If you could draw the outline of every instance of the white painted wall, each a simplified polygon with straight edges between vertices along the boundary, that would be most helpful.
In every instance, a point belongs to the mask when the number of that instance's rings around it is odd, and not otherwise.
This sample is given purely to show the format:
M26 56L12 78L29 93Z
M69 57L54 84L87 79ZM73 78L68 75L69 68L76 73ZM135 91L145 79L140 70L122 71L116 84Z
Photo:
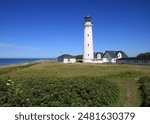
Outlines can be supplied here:
M116 63L116 58L112 58L111 62L114 63Z
M110 61L108 58L103 58L102 61L103 59L103 63L107 63L108 62L112 63L116 63L116 58L112 58Z
M63 61L63 63L75 63L76 61L76 59L74 58L69 58L71 59L67 58L64 58Z
M103 60L103 64L104 63L108 62L108 59L106 58L101 59Z
M103 63L103 60L94 60L93 63Z
M97 58L98 60L101 59L102 59L102 58L101 54L97 54Z
M91 22L88 21L84 23L84 43L83 58L83 63L92 63L94 58L93 53L94 53L93 50L93 41L92 26L93 26Z
M122 54L119 52L117 55L118 59L121 58L122 58Z

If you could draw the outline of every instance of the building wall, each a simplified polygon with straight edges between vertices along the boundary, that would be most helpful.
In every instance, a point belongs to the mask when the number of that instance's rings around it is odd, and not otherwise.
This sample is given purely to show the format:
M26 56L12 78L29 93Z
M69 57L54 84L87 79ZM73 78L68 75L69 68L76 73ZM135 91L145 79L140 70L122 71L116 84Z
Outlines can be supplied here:
M126 60L117 60L117 63L120 64L133 64L146 65L150 65L150 60L136 60L128 59Z
M114 63L116 63L116 58L112 58L111 62Z
M103 63L109 62L108 59L109 58L103 58Z
M112 62L112 60L111 56L107 53L103 56L103 62L106 63L108 62Z
M76 61L76 59L74 58L64 58L63 61L63 63L75 63Z
M116 58L103 58L103 63L107 63L108 62L112 63L116 63Z
M123 57L120 51L117 55L118 59Z
M103 63L103 60L102 59L100 60L95 59L93 62L94 63Z

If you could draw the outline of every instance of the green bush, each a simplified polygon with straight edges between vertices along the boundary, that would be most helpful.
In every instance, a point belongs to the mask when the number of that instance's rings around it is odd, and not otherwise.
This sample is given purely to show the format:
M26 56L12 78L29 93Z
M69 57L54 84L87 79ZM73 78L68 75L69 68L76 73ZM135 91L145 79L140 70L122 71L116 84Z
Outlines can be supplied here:
M5 81L1 80L0 81L0 105L5 106L11 106L11 100L14 96L14 92L15 90L13 84L14 86L14 82L10 80Z
M146 84L150 83L150 77L146 76L142 77L138 80L139 85L140 84Z
M150 107L150 77L146 76L142 77L138 80L139 85L140 83L140 88L139 88L141 91L141 95L143 99L143 101L141 105L141 106L146 107Z
M7 85L7 81L1 81L0 84L2 89L0 92L0 106L113 106L114 102L115 104L119 98L119 90L118 86L106 80L101 79L97 77L75 77L73 78L46 78L48 79L42 78L38 78L36 79L32 78L15 82L15 84L11 83L8 87Z
M150 107L150 84L145 84L140 87L140 88L142 92L143 101L141 106L146 107Z

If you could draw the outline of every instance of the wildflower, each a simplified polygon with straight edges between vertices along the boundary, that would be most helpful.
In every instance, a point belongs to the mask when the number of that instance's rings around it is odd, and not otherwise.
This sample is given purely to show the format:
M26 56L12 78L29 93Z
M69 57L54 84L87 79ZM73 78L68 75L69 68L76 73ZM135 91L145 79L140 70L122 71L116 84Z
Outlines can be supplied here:
M28 101L29 101L29 98L25 99Z
M11 83L6 83L7 86L11 85L9 84Z
M13 81L9 79L10 80L6 80L9 82Z

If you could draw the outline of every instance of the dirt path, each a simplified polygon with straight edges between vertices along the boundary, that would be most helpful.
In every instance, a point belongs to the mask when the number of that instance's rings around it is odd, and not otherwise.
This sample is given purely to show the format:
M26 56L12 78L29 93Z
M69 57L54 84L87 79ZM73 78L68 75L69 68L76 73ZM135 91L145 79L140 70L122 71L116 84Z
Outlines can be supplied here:
M126 100L124 105L125 107L129 107L133 106L132 103L131 90L132 92L130 85L128 85L126 95Z
M124 93L125 97L124 95L125 99L123 106L128 107L135 107L140 106L141 102L140 94L138 90L138 87L135 81L131 80L127 80L126 79L127 83L126 82L124 88L125 86L125 95Z

